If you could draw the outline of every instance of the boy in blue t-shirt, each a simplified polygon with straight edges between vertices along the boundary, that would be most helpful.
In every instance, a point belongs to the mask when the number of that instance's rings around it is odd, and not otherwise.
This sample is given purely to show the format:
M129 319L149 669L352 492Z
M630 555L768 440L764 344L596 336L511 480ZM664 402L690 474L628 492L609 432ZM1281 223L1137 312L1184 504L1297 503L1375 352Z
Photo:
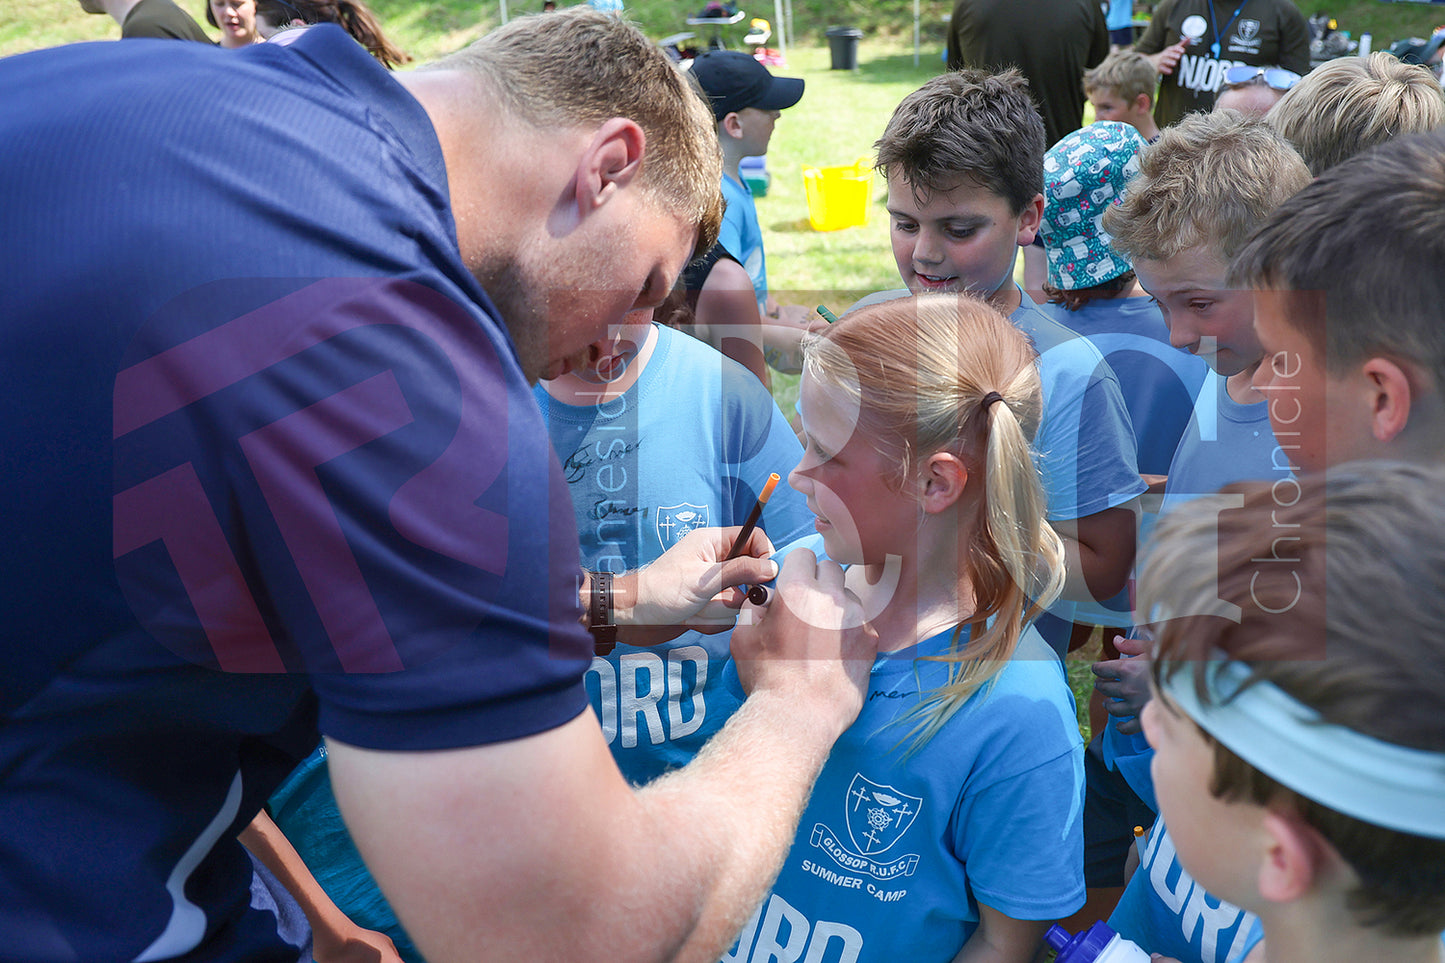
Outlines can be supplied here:
M878 142L876 167L887 178L892 250L903 282L911 292L973 293L987 298L1029 337L1040 357L1045 419L1034 442L1047 491L1049 520L1065 540L1069 575L1062 598L1035 625L1060 656L1067 649L1076 601L1110 598L1122 589L1133 562L1135 543L1133 504L1144 488L1136 466L1134 438L1118 382L1096 348L1040 311L1013 279L1019 248L1033 243L1042 215L1043 123L1022 76L1016 69L996 74L966 68L934 78L900 102ZM896 291L866 297L860 304L897 296Z
M1440 466L1366 460L1295 478L1287 494L1274 482L1243 483L1181 507L1162 520L1142 568L1139 600L1159 635L1154 654L1155 696L1144 709L1144 727L1156 752L1152 770L1171 851L1184 866L1176 875L1140 868L1165 882L1195 929L1192 958L1261 960L1260 932L1274 961L1440 963L1445 912L1445 658L1436 629L1445 619L1445 551L1430 533L1445 525L1445 475Z
M1131 181L1122 203L1103 214L1102 225L1110 234L1112 248L1131 259L1139 281L1161 307L1174 346L1201 357L1211 369L1196 397L1192 417L1174 454L1163 489L1162 516L1181 503L1242 479L1289 480L1289 459L1271 434L1265 397L1250 386L1264 355L1253 330L1253 294L1230 286L1226 277L1229 261L1269 213L1310 181L1308 170L1295 151L1265 123L1228 110L1190 116L1165 132L1141 154L1141 173ZM1134 874L1112 918L1145 948L1209 963L1222 963L1223 957L1202 955L1201 934L1215 933L1220 954L1228 950L1228 937L1244 916L1216 907L1212 918L1187 899L1189 889L1167 867ZM1101 741L1103 760L1153 809L1148 744L1139 733L1138 713L1148 696L1145 661L1125 658L1098 662L1093 669L1110 718ZM1122 654L1138 654L1145 645L1136 639L1117 643Z
M718 241L725 251L745 267L752 282L762 318L777 322L763 325L764 353L769 365L781 371L797 372L800 364L799 344L809 325L811 309L797 305L780 306L768 286L763 236L753 196L740 171L742 159L765 155L780 112L798 103L804 92L804 79L776 77L751 55L740 51L712 50L695 57L690 69L713 108L723 160L722 190L726 207Z
M1319 471L1359 459L1394 459L1437 465L1445 456L1445 413L1440 389L1445 383L1445 342L1439 334L1438 305L1445 294L1445 214L1445 136L1436 133L1401 138L1334 166L1280 207L1231 263L1231 281L1258 288L1255 327L1266 358L1256 373L1255 387L1269 396L1269 413L1276 437L1298 470ZM1262 959L1262 927L1255 926L1242 941L1242 952L1228 963ZM1422 567L1417 574L1428 579L1440 570ZM1416 594L1433 596L1428 585L1416 586ZM1430 526L1429 517L1416 518L1417 528Z
M788 484L787 474L802 456L801 444L767 390L750 373L709 346L672 327L648 322L639 312L615 329L615 337L594 344L590 366L541 383L534 390L575 506L584 568L619 573L645 567L694 528L743 525L772 472L782 476L760 516L760 527L778 547L812 532L813 518L802 495ZM729 655L730 634L688 631L665 643L643 647L622 644L595 657L584 682L618 768L630 782L641 785L688 763L737 707L739 701L720 683Z

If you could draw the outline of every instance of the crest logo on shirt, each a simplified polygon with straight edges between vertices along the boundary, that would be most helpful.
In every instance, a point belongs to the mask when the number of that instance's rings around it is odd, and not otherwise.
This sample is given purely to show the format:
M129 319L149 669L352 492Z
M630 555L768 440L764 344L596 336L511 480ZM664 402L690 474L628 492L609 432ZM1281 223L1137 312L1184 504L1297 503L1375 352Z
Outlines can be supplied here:
M709 510L707 505L696 505L684 502L674 506L659 507L656 512L656 530L661 546L665 550L673 546L680 539L695 529L709 527Z
M1246 42L1253 40L1257 37L1261 26L1260 21L1252 19L1244 19L1239 22L1236 31L1236 36L1238 40Z
M849 836L858 852L866 856L877 855L891 848L911 826L922 804L921 797L907 795L892 787L878 784L856 773L848 791L847 815Z
M920 856L916 854L890 854L885 862L878 859L900 841L914 822L923 805L923 798L903 792L892 786L877 783L856 773L843 799L848 841L844 841L824 823L816 823L810 837L811 845L826 852L840 867L884 881L914 875Z

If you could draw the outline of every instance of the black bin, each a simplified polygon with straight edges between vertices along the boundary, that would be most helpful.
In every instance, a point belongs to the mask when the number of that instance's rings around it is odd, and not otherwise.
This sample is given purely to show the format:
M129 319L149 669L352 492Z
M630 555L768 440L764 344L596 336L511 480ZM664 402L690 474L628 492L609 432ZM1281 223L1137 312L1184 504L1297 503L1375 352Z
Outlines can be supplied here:
M859 41L863 34L860 28L849 27L829 27L826 32L830 47L831 57L831 70L856 70L858 65L857 57Z

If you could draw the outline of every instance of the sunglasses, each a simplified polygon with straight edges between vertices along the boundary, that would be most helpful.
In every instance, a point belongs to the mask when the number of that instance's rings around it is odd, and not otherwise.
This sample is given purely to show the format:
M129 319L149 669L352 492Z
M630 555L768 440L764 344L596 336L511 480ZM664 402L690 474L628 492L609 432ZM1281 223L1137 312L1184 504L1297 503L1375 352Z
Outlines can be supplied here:
M1248 65L1234 65L1225 70L1223 80L1225 86L1230 87L1244 86L1258 82L1262 79L1263 83L1276 90L1287 91L1302 79L1300 75L1287 69L1275 67L1259 67Z

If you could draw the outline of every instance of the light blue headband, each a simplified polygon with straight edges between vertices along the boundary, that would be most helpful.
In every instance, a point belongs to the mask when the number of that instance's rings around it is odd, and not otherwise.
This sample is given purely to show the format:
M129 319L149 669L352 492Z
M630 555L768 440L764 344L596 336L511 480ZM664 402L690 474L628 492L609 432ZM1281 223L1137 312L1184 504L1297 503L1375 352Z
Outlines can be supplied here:
M1248 665L1235 661L1178 664L1162 688L1177 705L1207 732L1250 765L1290 789L1333 810L1374 825L1428 838L1445 839L1445 753L1418 750L1391 744L1339 725L1322 722L1320 715L1268 681L1260 681L1239 692L1239 687L1250 674ZM1196 695L1194 679L1200 665L1206 666L1211 704L1204 705Z

